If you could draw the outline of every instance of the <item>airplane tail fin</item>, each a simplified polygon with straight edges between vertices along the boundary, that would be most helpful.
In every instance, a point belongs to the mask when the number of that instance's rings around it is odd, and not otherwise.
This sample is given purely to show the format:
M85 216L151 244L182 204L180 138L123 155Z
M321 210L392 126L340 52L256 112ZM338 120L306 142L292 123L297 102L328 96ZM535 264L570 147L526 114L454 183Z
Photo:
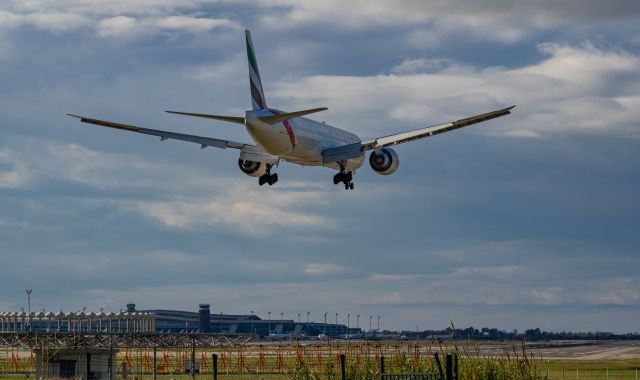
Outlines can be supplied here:
M267 106L261 81L254 49L250 32L249 30L245 30L246 44L249 71L250 87L252 102L252 106L254 110L267 108Z

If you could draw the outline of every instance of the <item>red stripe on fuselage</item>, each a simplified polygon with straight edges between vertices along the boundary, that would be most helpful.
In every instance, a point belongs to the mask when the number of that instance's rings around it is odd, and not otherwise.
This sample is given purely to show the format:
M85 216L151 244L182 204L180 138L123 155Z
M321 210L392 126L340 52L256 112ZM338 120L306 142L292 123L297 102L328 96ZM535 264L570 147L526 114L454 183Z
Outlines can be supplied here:
M293 148L295 148L296 142L296 138L292 128L290 125L288 120L282 121L290 140Z
M288 135L290 141L292 145L292 148L295 148L296 142L296 137L292 128L288 120L286 120L282 122ZM284 113L284 112L274 109L270 109L268 110L272 112L275 114L280 114Z

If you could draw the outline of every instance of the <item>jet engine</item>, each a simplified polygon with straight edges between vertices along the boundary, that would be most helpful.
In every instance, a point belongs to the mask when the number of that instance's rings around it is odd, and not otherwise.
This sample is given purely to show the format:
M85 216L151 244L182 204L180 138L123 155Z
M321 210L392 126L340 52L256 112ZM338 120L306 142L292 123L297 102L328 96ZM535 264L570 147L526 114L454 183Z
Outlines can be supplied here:
M377 173L381 175L389 175L395 172L399 165L399 158L396 152L389 148L381 148L378 152L372 151L369 158L369 162L372 169Z
M259 177L267 173L267 167L265 163L239 159L238 161L238 165L241 171L249 176L254 177Z

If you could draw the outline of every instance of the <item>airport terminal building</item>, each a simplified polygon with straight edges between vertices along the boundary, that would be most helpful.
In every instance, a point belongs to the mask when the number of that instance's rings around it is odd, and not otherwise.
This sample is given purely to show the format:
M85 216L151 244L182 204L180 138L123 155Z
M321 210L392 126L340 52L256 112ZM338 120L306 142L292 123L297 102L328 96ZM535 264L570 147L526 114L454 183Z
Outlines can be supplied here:
M200 333L251 334L264 337L269 336L317 336L323 334L327 336L354 335L361 334L361 328L349 328L345 325L320 322L304 322L285 319L263 319L254 314L240 315L211 313L210 304L201 304L198 311L186 311L159 309L137 310L135 304L129 303L125 311L113 313L60 312L56 313L48 312L29 313L5 312L0 313L0 333L27 331L72 333L91 332L136 333L182 333L191 334Z

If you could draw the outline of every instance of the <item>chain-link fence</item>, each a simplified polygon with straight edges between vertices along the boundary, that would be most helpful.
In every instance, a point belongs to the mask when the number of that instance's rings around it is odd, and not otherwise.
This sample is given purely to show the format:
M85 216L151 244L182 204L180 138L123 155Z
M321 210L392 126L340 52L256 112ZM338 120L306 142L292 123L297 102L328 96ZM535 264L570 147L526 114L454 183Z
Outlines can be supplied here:
M628 363L609 368L607 363L571 367L571 363L550 363L538 357L514 350L507 354L488 354L472 343L440 343L436 342L316 341L257 342L241 337L235 339L215 337L169 336L153 336L147 338L139 336L114 337L94 336L4 337L0 345L0 379L37 380L68 378L87 380L191 380L316 379L359 379L414 380L442 378L479 379L505 379L512 378L525 379L640 380L638 370L640 363Z

